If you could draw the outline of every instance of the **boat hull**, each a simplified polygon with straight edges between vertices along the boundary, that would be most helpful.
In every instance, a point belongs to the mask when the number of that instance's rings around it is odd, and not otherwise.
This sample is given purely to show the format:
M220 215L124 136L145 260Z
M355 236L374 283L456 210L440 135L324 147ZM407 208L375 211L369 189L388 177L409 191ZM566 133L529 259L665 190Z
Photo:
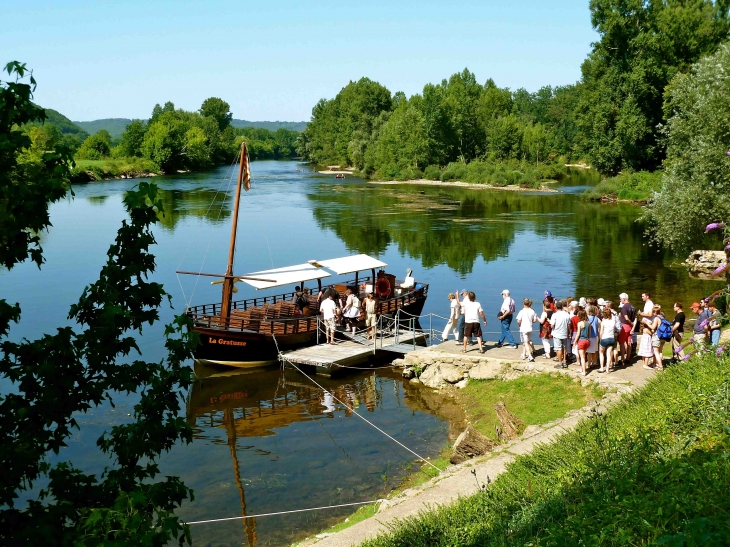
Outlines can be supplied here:
M277 335L263 334L253 331L229 330L196 326L192 329L200 335L200 343L194 353L195 360L202 364L209 365L242 368L257 368L270 366L279 362L278 353L317 344L317 334L316 330L299 333ZM414 301L401 308L403 312L415 316L420 315L425 303L425 297ZM358 328L364 328L364 321L360 321ZM320 339L324 342L324 335L320 334Z

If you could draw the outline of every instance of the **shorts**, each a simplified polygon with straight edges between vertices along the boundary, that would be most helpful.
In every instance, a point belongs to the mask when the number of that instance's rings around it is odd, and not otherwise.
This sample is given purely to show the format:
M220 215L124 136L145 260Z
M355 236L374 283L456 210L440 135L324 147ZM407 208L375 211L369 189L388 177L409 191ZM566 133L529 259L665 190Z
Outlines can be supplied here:
M520 334L520 338L521 342L525 345L532 344L531 338L532 334L532 332L521 332Z
M468 339L470 336L481 337L482 335L481 325L477 322L475 323L465 323L465 332L464 336Z
M365 320L366 327L375 327L377 323L377 316L374 314L367 314Z
M623 344L632 341L632 325L626 324L622 324L621 329L619 333L618 338L619 343Z
M590 341L586 339L580 339L582 340L578 340L577 345L578 350L584 350L584 351L588 349L590 345Z
M567 339L563 338L562 338L553 337L553 344L555 351L560 351L564 349L567 345Z
M615 342L614 338L605 338L600 340L600 346L605 349L609 348L614 346Z
M336 329L336 323L335 318L331 318L329 319L324 319L324 321L326 332L332 332L334 333Z
M652 337L652 347L656 348L660 348L664 345L664 341L660 339L659 338L655 333Z

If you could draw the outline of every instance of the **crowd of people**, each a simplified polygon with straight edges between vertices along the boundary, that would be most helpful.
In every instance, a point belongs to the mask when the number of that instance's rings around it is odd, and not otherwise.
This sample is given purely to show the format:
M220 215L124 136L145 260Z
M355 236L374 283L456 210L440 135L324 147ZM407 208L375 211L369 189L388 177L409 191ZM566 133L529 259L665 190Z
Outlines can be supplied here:
M672 359L684 359L686 346L683 342L686 318L681 301L673 304L674 317L670 322L663 307L653 302L649 293L641 293L642 305L638 311L630 302L628 294L620 293L618 304L602 298L570 297L560 300L556 299L549 290L545 291L539 315L533 308L533 302L528 298L522 299L522 308L518 312L508 289L501 292L503 300L497 316L500 323L500 334L497 347L505 345L518 350L518 345L510 329L514 318L518 324L522 359L534 361L536 352L532 337L536 327L544 350L544 358L555 361L554 368L565 368L573 362L580 367L580 374L585 375L598 365L598 373L609 373L620 366L628 366L634 357L640 357L644 369L660 371L664 369L663 349L666 343L672 343ZM458 293L449 293L450 315L442 336L446 342L452 334L464 353L472 336L476 338L480 352L484 352L480 319L487 325L487 320L474 292L465 289ZM692 304L691 309L697 316L693 329L692 339L696 345L718 345L720 336L722 316L711 297Z

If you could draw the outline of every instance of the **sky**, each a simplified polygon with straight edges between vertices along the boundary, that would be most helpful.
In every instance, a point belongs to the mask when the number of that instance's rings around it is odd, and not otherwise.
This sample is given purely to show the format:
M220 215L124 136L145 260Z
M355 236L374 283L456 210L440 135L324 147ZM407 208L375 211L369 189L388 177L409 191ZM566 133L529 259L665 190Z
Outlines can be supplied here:
M436 83L468 67L482 84L490 77L501 87L534 91L545 85L574 84L580 77L580 66L598 36L591 27L588 0L559 0L405 1L221 1L64 1L4 0L0 3L0 64L15 60L26 63L39 83L34 98L39 105L57 110L76 122L105 118L148 118L155 103L173 102L177 107L196 111L207 97L216 96L229 102L234 118L258 121L307 121L317 100L334 97L349 81L367 77L386 86L391 92L420 93L426 83Z

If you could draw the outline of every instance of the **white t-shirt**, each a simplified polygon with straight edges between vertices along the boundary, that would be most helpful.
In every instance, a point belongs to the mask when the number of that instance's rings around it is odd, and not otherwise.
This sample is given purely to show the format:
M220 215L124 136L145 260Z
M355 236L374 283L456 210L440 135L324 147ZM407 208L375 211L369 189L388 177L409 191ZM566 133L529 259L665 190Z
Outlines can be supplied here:
M465 323L479 323L479 313L483 313L483 310L479 302L473 302L466 300L462 305L462 311L464 315L465 319L464 318Z
M645 302L644 306L643 311L644 314L648 314L648 316L652 316L653 312L654 302L650 299Z
M512 297L504 297L502 305L500 309L500 313L504 314L505 312L514 311L515 304L513 299L510 298Z
M517 314L517 320L519 324L519 332L524 333L533 331L533 323L537 320L537 316L532 308L524 308Z
M554 338L563 339L567 339L570 321L570 314L562 310L560 310L554 313L550 321L552 328L552 334Z
M602 319L600 326L600 337L602 340L606 339L610 339L614 338L615 330L615 321L613 317L609 319Z
M325 320L334 318L335 314L335 311L337 307L335 301L328 298L321 303L320 310L321 311Z
M452 301L451 299L450 309L451 307L450 316L453 319L459 319L459 318L461 314L461 307L457 299L453 299Z

